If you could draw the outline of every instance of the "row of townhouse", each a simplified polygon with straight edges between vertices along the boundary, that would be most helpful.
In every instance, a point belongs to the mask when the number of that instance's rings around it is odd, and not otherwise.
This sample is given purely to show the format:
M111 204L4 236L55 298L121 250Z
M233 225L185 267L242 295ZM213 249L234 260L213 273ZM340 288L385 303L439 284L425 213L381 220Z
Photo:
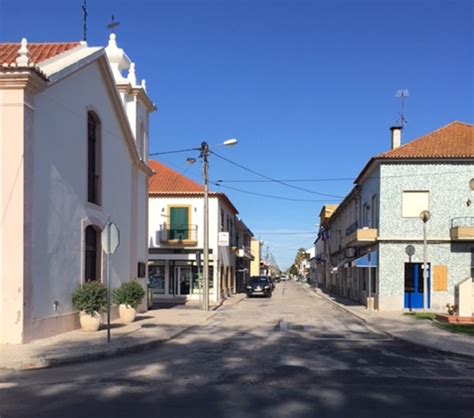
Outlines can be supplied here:
M155 299L199 299L202 294L202 284L199 279L202 266L204 231L203 225L204 213L204 190L203 186L156 161L150 161L150 166L155 173L149 180L149 275ZM238 215L238 211L225 194L210 192L209 197L209 275L210 301L216 302L236 292L242 291L250 275L252 262L259 259L260 246L258 241L253 239L253 234ZM257 256L252 255L252 245Z
M430 309L444 312L446 303L454 303L456 285L474 275L474 126L466 123L454 122L404 145L401 145L401 127L392 127L391 150L370 159L357 178L351 191L339 205L324 206L320 213L320 229L315 244L316 273L318 285L330 291L382 310L418 309L423 307L423 275L424 249L427 249L427 302ZM420 217L421 212L428 210L431 216L426 225L426 248L423 239L423 222Z

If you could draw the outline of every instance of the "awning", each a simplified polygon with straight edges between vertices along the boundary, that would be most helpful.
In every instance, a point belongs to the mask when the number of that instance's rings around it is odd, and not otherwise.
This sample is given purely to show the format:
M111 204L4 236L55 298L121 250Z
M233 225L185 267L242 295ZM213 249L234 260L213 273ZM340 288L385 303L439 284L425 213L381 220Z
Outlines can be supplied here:
M366 268L371 267L377 267L378 265L378 251L374 251L372 252L361 257L355 260L354 261L356 267ZM370 253L370 264L369 261L369 255Z

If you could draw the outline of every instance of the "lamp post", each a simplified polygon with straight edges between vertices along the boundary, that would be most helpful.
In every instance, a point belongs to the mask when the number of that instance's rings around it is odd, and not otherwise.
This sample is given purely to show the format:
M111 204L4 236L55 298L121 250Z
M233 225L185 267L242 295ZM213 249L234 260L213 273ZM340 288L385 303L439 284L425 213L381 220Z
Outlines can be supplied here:
M203 241L203 311L209 311L209 211L208 202L209 198L208 193L208 184L209 180L208 175L208 165L209 147L206 142L201 142L200 155L202 162L202 174L204 182L204 200Z
M204 210L203 229L204 227L203 236L203 310L208 312L209 308L209 234L209 179L208 170L209 168L208 159L210 152L210 148L207 142L203 141L200 148L200 157L202 161L202 173L204 184ZM228 146L237 145L237 139L230 139L219 145Z
M203 240L203 310L208 311L209 309L209 195L208 156L212 153L211 149L222 146L232 146L237 144L237 139L228 139L222 143L210 147L207 142L203 141L200 147L196 148L178 150L163 152L151 153L150 156L179 153L190 151L199 151L202 162L202 175L204 183L204 195ZM196 162L195 158L187 158L187 163L192 164Z
M427 304L428 298L428 280L427 257L427 240L426 225L430 218L432 214L427 210L423 210L420 214L420 218L423 223L423 312L425 312L427 308L428 302Z

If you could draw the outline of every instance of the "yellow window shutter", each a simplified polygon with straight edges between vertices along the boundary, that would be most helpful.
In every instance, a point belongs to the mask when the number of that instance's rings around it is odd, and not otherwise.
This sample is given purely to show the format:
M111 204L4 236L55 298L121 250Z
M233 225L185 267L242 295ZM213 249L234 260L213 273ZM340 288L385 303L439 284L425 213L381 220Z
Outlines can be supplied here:
M447 291L448 287L447 278L448 269L446 265L435 265L433 269L433 291Z

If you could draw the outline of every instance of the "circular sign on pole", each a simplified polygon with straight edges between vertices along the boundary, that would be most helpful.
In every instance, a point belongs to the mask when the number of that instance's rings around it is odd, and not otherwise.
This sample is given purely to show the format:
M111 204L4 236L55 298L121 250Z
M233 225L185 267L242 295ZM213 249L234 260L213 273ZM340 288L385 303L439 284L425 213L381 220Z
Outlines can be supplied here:
M120 234L119 230L116 225L112 222L108 222L105 226L101 234L101 241L103 250L107 254L114 254L116 250L120 243Z
M420 219L424 222L422 223L427 223L430 219L431 215L430 211L426 210L423 210L420 214Z
M415 253L415 247L412 245L407 245L405 248L405 250L406 254L410 257L414 255Z

